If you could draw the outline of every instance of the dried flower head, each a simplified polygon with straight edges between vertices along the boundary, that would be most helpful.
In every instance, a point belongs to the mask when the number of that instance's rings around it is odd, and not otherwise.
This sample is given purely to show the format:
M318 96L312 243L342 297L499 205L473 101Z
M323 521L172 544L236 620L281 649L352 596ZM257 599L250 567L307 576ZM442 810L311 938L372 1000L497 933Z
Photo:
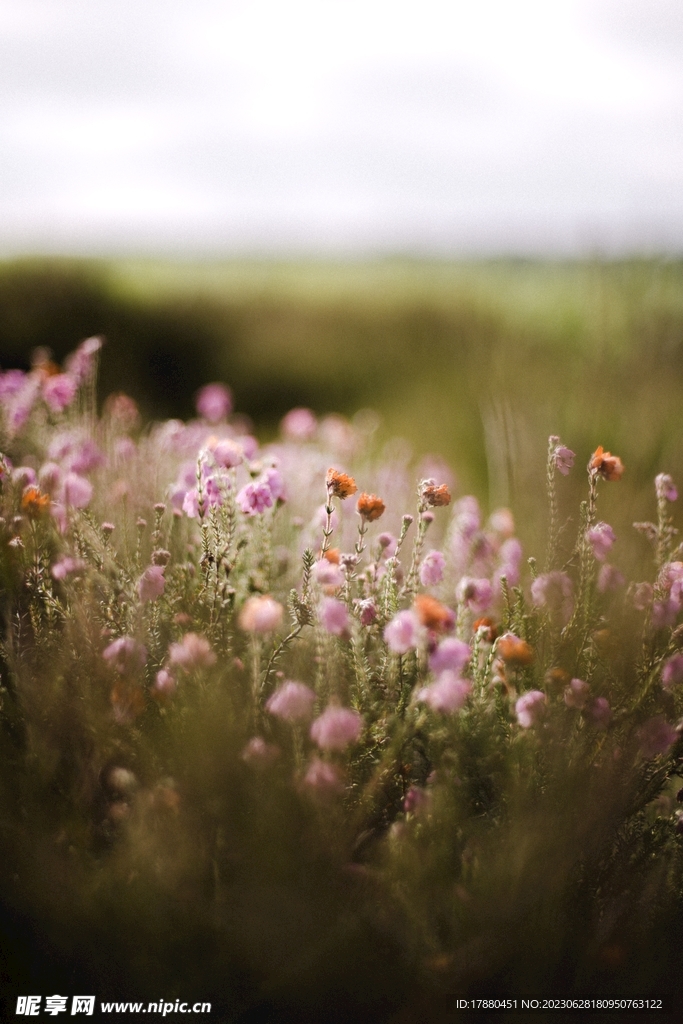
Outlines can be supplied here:
M42 493L38 487L30 486L23 493L21 501L21 510L31 517L36 518L42 515L48 511L50 506L50 496Z
M506 633L498 639L496 650L500 657L508 664L514 666L525 666L531 664L534 656L532 647L524 640L511 633Z
M422 499L431 507L441 507L449 505L451 500L451 495L448 486L445 484L437 485L433 479L423 481L421 488Z
M414 606L420 623L425 627L436 632L446 632L453 627L455 618L453 611L445 605L429 595L421 594L414 599Z
M385 505L381 498L373 494L363 493L359 497L357 503L357 510L360 516L367 522L372 522L381 517L385 510Z
M608 481L616 481L620 479L624 471L623 463L619 457L603 450L602 446L598 446L592 456L588 466L590 474L598 474Z
M357 486L354 479L349 475L341 472L333 468L329 468L327 473L326 480L326 485L329 493L343 500L357 492Z

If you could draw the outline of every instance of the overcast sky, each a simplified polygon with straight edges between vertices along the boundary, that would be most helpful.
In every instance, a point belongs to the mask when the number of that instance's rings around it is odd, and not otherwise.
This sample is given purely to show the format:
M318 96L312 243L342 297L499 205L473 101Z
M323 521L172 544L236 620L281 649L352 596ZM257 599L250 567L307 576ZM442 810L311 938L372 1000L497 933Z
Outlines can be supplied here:
M0 0L0 252L160 253L303 252L563 253L683 250L683 0L190 0Z

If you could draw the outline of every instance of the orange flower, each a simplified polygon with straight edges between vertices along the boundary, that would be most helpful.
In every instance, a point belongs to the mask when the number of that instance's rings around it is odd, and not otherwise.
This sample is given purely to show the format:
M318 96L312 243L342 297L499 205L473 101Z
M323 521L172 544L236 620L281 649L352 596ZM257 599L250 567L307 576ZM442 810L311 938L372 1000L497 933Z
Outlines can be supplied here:
M21 509L33 518L40 516L48 510L50 505L50 499L49 495L43 494L36 486L28 486L23 494L21 501Z
M430 481L423 486L422 495L429 506L434 507L440 507L450 505L451 497L447 484L437 485Z
M530 645L525 641L517 637L511 633L505 633L498 641L496 650L502 659L507 663L513 666L525 666L532 663L534 656L533 651Z
M419 595L415 598L414 605L418 617L422 625L436 632L444 632L451 628L454 622L454 614L452 610L431 596L425 595Z
M382 499L373 494L362 493L357 502L357 510L360 516L368 522L372 522L381 517L385 510L385 505Z
M354 478L331 467L327 472L326 481L327 488L331 495L338 497L342 500L356 493L357 487Z
M480 617L473 622L472 629L475 634L480 627L485 627L486 631L483 635L483 638L486 642L491 643L498 637L498 630L493 620L488 617Z
M340 548L330 548L324 553L323 557L328 561L333 564L339 565L340 559Z
M616 481L620 479L624 471L624 467L621 460L618 456L614 456L609 452L604 452L602 446L598 446L589 463L589 472L601 475L606 481Z

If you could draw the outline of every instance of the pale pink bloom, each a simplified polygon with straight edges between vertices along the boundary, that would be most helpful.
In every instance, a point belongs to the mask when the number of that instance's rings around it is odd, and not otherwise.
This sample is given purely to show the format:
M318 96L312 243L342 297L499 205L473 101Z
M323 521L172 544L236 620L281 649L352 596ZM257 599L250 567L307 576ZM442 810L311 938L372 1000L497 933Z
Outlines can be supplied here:
M203 387L196 395L196 407L198 414L210 423L216 423L224 419L230 412L232 408L232 398L230 390L221 383L212 383Z
M15 484L21 488L33 485L36 483L37 477L35 470L29 466L18 466L12 470L12 479Z
M120 462L127 461L133 458L137 452L137 447L135 443L130 437L125 436L117 439L114 444L114 453L116 457Z
M38 478L42 490L51 495L58 491L61 485L63 473L60 466L54 462L45 462L39 471Z
M170 665L179 667L188 672L213 666L217 660L216 655L212 650L208 640L204 637L192 632L188 632L182 637L181 641L170 645L168 652L168 660Z
M365 626L369 626L377 619L377 610L374 601L371 599L365 599L358 602L358 611L361 624Z
M68 358L65 365L68 373L74 378L79 385L85 383L91 376L94 370L96 356L102 346L102 339L98 337L92 337L85 340Z
M330 704L325 710L311 725L310 736L321 749L328 750L340 750L357 741L362 731L363 721L360 715L354 710Z
M249 632L262 633L268 633L278 628L282 622L284 611L283 606L271 597L266 595L256 595L247 599L240 612L238 619L238 624L241 629Z
M633 592L632 599L634 607L640 611L646 610L652 602L654 590L651 584L645 582L636 585Z
M445 559L442 553L436 550L430 550L425 556L420 567L419 574L422 585L426 587L435 586L443 579L445 564Z
M614 566L606 563L602 565L598 574L597 585L598 591L602 593L619 589L625 584L626 580L623 574Z
M598 697L586 705L585 712L587 716L597 728L606 729L612 717L612 712L609 703L606 698Z
M655 481L655 485L658 498L672 502L677 500L678 496L677 489L670 474L661 473L656 476Z
M0 372L0 403L5 404L5 400L13 397L20 392L24 384L27 375L24 371L16 369L12 369L4 372Z
M489 525L491 529L501 536L507 538L513 537L515 530L515 524L513 515L510 509L506 508L501 508L494 511L489 518Z
M157 672L154 685L152 691L159 697L167 698L173 695L178 687L175 679L169 671L164 668Z
M575 453L565 446L561 444L559 437L551 437L549 440L554 446L551 458L555 468L563 475L567 476L574 463L575 457Z
M204 494L200 503L198 492L196 487L186 491L182 499L182 511L190 518L200 518L204 516L208 507L208 502ZM175 500L172 495L171 501Z
M70 374L60 373L47 377L43 382L42 389L43 399L52 412L60 413L71 404L77 394L77 383Z
M264 479L258 479L243 486L237 494L237 503L242 512L251 516L264 512L266 508L272 507L273 503L273 495L269 484Z
M164 567L157 565L151 565L145 569L138 583L138 594L141 602L154 601L163 594L165 586Z
M93 486L86 478L81 476L74 472L69 472L64 478L61 489L61 495L64 505L79 508L84 508L90 503L93 493Z
M287 439L295 441L306 441L310 440L314 437L317 430L317 419L310 409L304 408L296 408L291 410L286 414L281 423L281 430L283 434Z
M595 558L599 561L605 561L607 554L611 549L616 539L614 532L611 526L604 522L598 522L597 524L586 531L586 538L590 544Z
M230 439L225 439L217 442L213 447L212 451L215 462L220 466L227 469L234 468L240 465L244 458L244 451L241 445Z
M301 683L293 681L287 681L274 692L266 703L266 708L271 714L288 722L292 722L310 718L316 698L315 693L308 687Z
M572 581L566 573L556 571L538 576L531 584L531 594L533 602L536 606L545 608L564 625L569 621L573 610L573 588Z
M280 472L275 465L264 470L262 477L263 482L269 487L274 502L286 500L286 490L284 481Z
M661 629L670 626L674 624L680 610L679 602L669 599L665 601L657 601L653 603L652 610L652 625L654 629Z
M546 696L542 691L536 690L532 690L525 693L516 700L515 707L515 711L518 723L523 728L530 728L542 720L545 716L547 709L547 701Z
M498 555L498 566L496 572L497 586L500 586L499 581L501 576L505 576L509 586L518 586L520 575L520 565L522 557L522 546L520 542L517 538L511 537L504 541L499 550Z
M113 421L123 430L131 430L136 426L139 420L139 409L134 399L124 393L111 394L106 400L104 410L106 415L110 416Z
M69 522L67 510L63 504L53 501L50 507L50 515L55 520L58 529L61 534L65 534L68 528Z
M102 653L102 658L121 674L140 670L147 662L147 648L132 637L125 636L112 641Z
M340 566L324 558L318 560L314 565L312 573L314 579L320 586L337 588L341 586L344 581L344 574Z
M259 449L259 445L257 439L250 435L238 435L236 441L243 450L245 459L252 460L256 457Z
M460 677L454 672L450 670L443 670L435 682L426 687L421 689L417 695L417 700L426 703L435 711L447 714L459 711L463 706L472 690L471 682Z
M673 686L683 682L683 654L675 654L665 662L662 672L661 683L663 688L669 690L673 688Z
M436 675L446 670L459 674L471 658L471 650L467 643L453 637L447 637L441 641L437 648L432 652L429 658L429 668Z
M324 630L329 633L336 636L342 637L348 634L350 620L346 604L331 597L321 599L318 611L320 622Z
M24 377L21 388L5 403L6 421L9 434L13 436L23 428L28 420L35 404L40 388L40 376L32 373Z
M422 634L420 623L416 614L411 610L405 610L397 613L385 627L383 635L387 645L393 653L402 655L415 648L419 644Z
M256 736L249 740L242 753L242 758L246 763L255 767L266 767L277 759L280 754L280 750L276 745L268 743L260 736Z
M52 565L51 572L52 577L59 581L63 580L69 575L74 575L81 572L85 569L85 562L81 559L75 558L68 556L64 556Z
M313 791L322 796L331 796L343 792L344 787L343 778L338 767L322 760L317 757L312 757L302 782Z
M456 502L453 509L454 523L455 530L460 537L466 541L471 541L481 526L481 514L478 502L476 498L472 496L465 496Z
M456 596L459 602L476 614L481 614L489 608L493 598L493 589L489 580L484 578L478 579L463 576L456 589Z
M584 707L588 699L589 693L589 688L588 683L578 678L573 678L564 691L564 701L567 707L580 709Z
M641 753L647 760L658 755L667 753L670 748L679 738L679 733L677 729L670 725L661 714L648 720L638 731Z

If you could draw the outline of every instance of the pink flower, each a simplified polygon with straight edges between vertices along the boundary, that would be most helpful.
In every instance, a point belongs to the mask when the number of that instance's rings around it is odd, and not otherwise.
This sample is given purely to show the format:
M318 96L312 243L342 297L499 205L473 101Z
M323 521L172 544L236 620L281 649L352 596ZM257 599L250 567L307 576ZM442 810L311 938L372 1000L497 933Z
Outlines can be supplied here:
M662 672L661 683L663 688L669 690L679 683L683 682L683 654L675 654L665 662Z
M324 761L317 757L312 757L302 783L321 796L331 796L343 792L344 786L342 775L337 766Z
M420 641L422 632L419 620L415 613L411 610L405 610L397 613L394 617L385 627L383 635L387 645L393 653L402 655L415 648Z
M239 490L236 497L237 503L243 513L252 516L261 513L273 505L273 495L270 487L267 481L260 479L249 483Z
M452 637L448 637L443 640L429 657L429 668L436 675L446 670L459 674L470 659L471 653L469 645L462 641Z
M210 423L217 423L222 420L232 411L232 398L230 390L221 383L212 383L203 387L196 395L196 408L199 415Z
M599 522L594 526L586 531L586 537L592 548L594 556L598 561L605 561L607 555L614 543L616 539L614 532L608 524L603 522Z
M147 660L147 648L130 636L118 638L108 645L102 653L102 657L117 671L122 674L137 671L145 665Z
M648 720L638 731L638 736L640 743L640 749L644 758L649 759L661 754L667 753L670 748L679 738L679 733L677 729L670 725L661 714Z
M426 792L423 788L415 786L411 786L406 793L403 802L403 808L406 813L416 814L428 804L430 799L430 794Z
M306 408L296 408L291 410L286 414L281 423L281 430L283 434L287 439L295 441L306 441L310 440L314 437L317 430L317 421L315 416L312 411Z
M271 714L288 722L293 722L303 719L310 718L316 698L315 693L308 687L301 683L293 681L287 681L273 693L266 704L266 708Z
M60 488L62 481L62 471L58 464L51 462L45 462L39 471L38 478L42 490L51 495L55 494Z
M277 467L273 466L265 470L262 475L263 482L269 487L274 502L286 500L286 490L283 478Z
M624 585L626 581L624 575L617 569L613 566L606 563L602 565L598 574L597 584L597 588L600 593L617 590Z
M188 672L213 666L217 660L216 655L212 650L207 639L193 632L188 632L182 638L180 642L171 644L168 653L169 664L183 669Z
M312 573L313 577L318 584L323 587L331 587L335 589L341 586L344 581L344 574L340 566L324 558L322 558L315 563Z
M276 745L268 743L261 737L257 736L249 740L242 753L242 758L246 763L255 767L266 767L277 759L280 754L280 750Z
M74 472L69 472L64 478L61 490L61 494L62 500L65 506L71 506L77 508L84 508L90 503L93 493L93 486L86 478L81 476Z
M51 569L51 574L53 578L59 581L63 580L69 575L73 575L82 572L85 568L85 562L80 559L75 559L69 556L64 556L54 564Z
M420 567L419 574L421 582L425 587L436 586L443 578L445 563L445 559L442 553L436 550L431 550L425 556Z
M282 621L284 610L283 606L271 597L264 594L264 596L253 596L247 599L240 612L238 619L238 625L243 630L256 633L268 633L278 628Z
M417 700L427 703L433 710L442 713L453 713L461 709L472 690L471 681L460 678L454 671L444 670L440 675L436 682L420 690L417 696Z
M377 615L377 610L374 601L371 599L365 599L360 601L359 600L357 607L360 621L363 626L369 626L376 621Z
M468 577L463 577L456 589L457 600L476 614L480 614L487 610L493 599L493 588L488 579L475 579Z
M531 728L544 718L547 710L547 701L546 696L542 691L536 690L532 690L527 692L518 698L515 705L515 711L518 723L523 728Z
M362 730L363 722L361 717L356 711L330 704L325 710L311 725L310 736L319 747L324 750L341 750L351 743L355 743L358 739Z
M230 439L224 439L216 443L212 450L213 457L217 465L227 469L234 468L240 465L244 458L244 451L241 445Z
M571 579L564 572L554 571L537 577L531 584L531 594L533 602L536 606L546 608L564 626L569 620L573 610L573 587Z
M677 489L670 475L662 473L656 476L655 481L656 492L659 499L671 502L676 501L678 497Z
M551 457L554 466L561 474L566 476L574 465L575 453L565 446L561 444L559 437L551 437L549 440L554 446Z
M580 709L584 707L588 699L589 691L589 685L584 681L574 677L564 691L564 701L567 707Z
M69 356L66 362L67 373L74 378L78 385L85 383L93 374L95 367L95 361L97 354L102 346L102 339L98 337L91 337L82 342L80 346Z
M164 668L157 672L154 685L152 689L153 695L163 699L171 697L175 692L177 688L177 684L175 679L169 671Z
M163 594L165 586L164 567L157 565L151 565L145 569L138 583L138 594L142 603L155 600Z
M602 697L598 697L591 701L585 708L585 714L598 729L606 729L612 717L612 712L608 701Z
M332 635L342 637L348 635L349 625L349 617L346 605L332 597L322 599L318 608L320 622L324 630Z
M26 374L23 370L13 369L4 372L0 372L0 403L5 403L6 398L12 398L20 392L24 384L26 378Z
M55 413L60 413L72 403L77 391L77 384L73 377L68 374L62 373L47 377L44 381L42 387L43 398L50 410Z
M503 537L512 538L515 531L515 524L513 515L510 509L506 508L495 509L489 518L489 525L491 529Z
M35 470L29 466L20 466L12 469L12 479L15 484L22 487L35 484L37 478Z

